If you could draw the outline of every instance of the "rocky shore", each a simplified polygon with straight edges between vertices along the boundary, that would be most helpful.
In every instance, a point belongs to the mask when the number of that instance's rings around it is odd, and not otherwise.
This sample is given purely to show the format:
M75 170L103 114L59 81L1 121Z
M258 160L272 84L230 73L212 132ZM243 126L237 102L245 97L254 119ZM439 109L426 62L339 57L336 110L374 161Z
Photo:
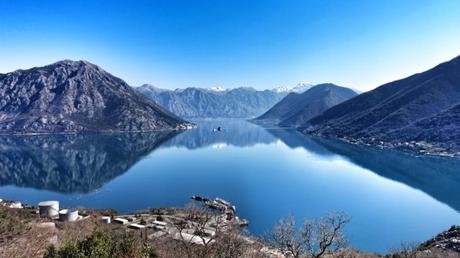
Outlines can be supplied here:
M460 157L460 150L451 146L446 146L446 144L436 144L430 143L423 141L392 141L394 142L378 140L374 138L355 138L343 136L338 136L324 135L309 131L304 129L305 130L301 130L303 133L308 134L315 136L320 137L330 138L345 142L350 144L357 145L369 146L381 149L397 150L415 154L418 155L424 155L446 157Z

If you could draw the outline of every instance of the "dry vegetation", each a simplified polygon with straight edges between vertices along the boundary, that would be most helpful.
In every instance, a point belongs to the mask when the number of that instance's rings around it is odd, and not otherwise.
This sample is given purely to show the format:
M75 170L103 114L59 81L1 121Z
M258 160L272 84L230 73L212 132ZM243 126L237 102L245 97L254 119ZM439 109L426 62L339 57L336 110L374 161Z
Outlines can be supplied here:
M173 215L183 218L175 220L172 233L155 237L147 230L133 230L118 224L101 224L99 220L101 215L114 215L114 211L108 210L82 210L90 215L87 219L75 222L67 223L55 221L39 218L33 207L27 207L23 209L15 209L0 207L0 257L45 257L49 258L70 257L161 257L169 258L186 257L251 257L255 258L264 257L298 257L353 258L370 257L401 258L460 257L458 253L445 251L439 249L419 250L419 245L412 243L404 243L392 249L390 254L382 255L362 252L349 248L343 230L344 226L351 220L343 214L331 214L315 220L305 220L300 227L295 226L295 220L291 217L284 218L275 226L269 237L259 241L249 236L239 228L220 222L217 215L195 207L191 207L184 209L156 209L149 211L165 217ZM203 237L198 239L203 244L192 243L197 239L177 238L173 232L191 234ZM212 235L207 233L209 222L216 223L216 233ZM267 248L273 251L267 253Z

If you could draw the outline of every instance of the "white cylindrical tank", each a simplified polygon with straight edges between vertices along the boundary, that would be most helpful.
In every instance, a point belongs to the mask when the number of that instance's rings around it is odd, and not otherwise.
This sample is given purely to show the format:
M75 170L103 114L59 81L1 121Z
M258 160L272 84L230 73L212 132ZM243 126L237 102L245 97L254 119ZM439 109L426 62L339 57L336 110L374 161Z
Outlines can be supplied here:
M109 216L102 216L101 218L101 222L105 224L110 224L111 222L111 217Z
M51 217L55 217L59 215L59 202L57 201L44 201L39 203L39 212L40 216Z
M59 219L62 221L76 221L78 218L78 210L74 209L64 209L59 212Z

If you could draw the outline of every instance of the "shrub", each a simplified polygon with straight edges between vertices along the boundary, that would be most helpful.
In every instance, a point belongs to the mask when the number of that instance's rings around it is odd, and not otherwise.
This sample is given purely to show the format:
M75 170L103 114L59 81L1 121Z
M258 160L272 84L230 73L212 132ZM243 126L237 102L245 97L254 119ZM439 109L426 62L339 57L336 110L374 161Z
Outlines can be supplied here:
M121 235L112 235L106 232L101 232L97 231L87 238L83 240L75 242L69 242L63 245L61 248L57 249L53 246L48 247L46 252L43 258L106 258L117 257L150 258L158 257L154 249L143 243L138 239L127 234Z

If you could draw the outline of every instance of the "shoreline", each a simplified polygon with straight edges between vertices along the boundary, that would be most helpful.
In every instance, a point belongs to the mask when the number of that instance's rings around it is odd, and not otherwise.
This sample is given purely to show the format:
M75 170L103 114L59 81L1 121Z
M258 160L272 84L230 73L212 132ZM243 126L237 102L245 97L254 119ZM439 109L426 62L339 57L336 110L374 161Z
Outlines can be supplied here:
M19 238L24 240L0 243L0 256L21 246L15 246L23 241L35 243L33 238L40 237L40 245L35 247L39 250L34 257L41 257L48 245L61 246L71 239L83 239L97 232L126 232L138 239L142 239L163 253L171 252L171 245L179 248L181 242L189 244L198 251L198 249L210 246L217 246L217 241L222 241L222 237L236 239L245 245L251 252L261 254L255 257L289 257L289 255L260 238L236 229L240 228L239 224L226 223L226 213L219 212L219 208L212 210L203 210L196 207L174 208L152 208L126 213L120 213L114 209L80 208L81 216L73 221L64 221L59 217L52 217L41 214L41 208L33 205L23 204L17 201L5 200L0 200L0 214L4 221L12 220L15 228L13 232L18 231L17 235L10 236L11 239ZM400 247L387 254L380 254L366 251L362 251L349 247L336 251L330 255L346 254L350 257L395 257L395 253L406 252L410 244L411 252L423 255L418 257L443 257L447 254L451 257L460 257L460 226L452 226L451 228L418 245L408 242L402 242ZM40 231L43 236L37 236L35 231ZM218 201L219 205L226 205L224 199L222 203ZM28 234L29 230L34 234ZM197 233L198 228L201 233Z

